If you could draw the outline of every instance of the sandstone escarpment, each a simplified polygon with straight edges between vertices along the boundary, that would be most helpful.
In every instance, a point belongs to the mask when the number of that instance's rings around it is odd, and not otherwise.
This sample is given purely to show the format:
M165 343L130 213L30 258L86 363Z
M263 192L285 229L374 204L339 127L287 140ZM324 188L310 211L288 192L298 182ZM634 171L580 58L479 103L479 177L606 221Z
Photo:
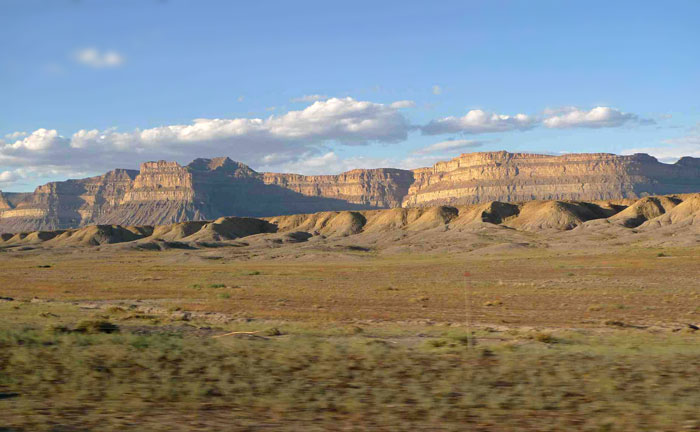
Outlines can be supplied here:
M166 161L144 162L138 171L118 169L97 177L48 183L39 187L31 194L0 194L0 232L13 233L25 231L66 229L89 225L160 225L192 220L216 219L224 216L259 217L331 211L353 211L402 207L451 206L497 201L510 202L536 200L610 200L660 194L700 192L700 159L686 157L673 164L664 164L647 155L620 156L609 154L577 154L558 156L500 152L463 154L455 159L412 171L396 169L358 169L335 175L306 176L297 174L259 173L245 165L227 158L198 159L186 166Z
M329 197L345 201L349 203L379 208L390 208L400 206L403 198L407 193L410 186L413 182L413 175L411 171L396 169L357 169L337 175L329 175L307 176L295 174L263 173L264 184L279 186L306 196L316 196Z
M558 156L502 152L467 153L446 162L439 162L432 167L414 170L415 180L402 204L406 207L448 204L453 205L495 201L517 201L558 199L581 200L601 200L621 198L633 198L654 194L688 193L700 190L700 160L693 158L683 158L674 164L664 164L645 154L622 156L610 154L573 154Z
M293 174L277 174L259 173L245 165L227 158L198 159L184 167L175 162L160 161L142 163L139 171L115 170L101 176L83 179L49 183L38 188L15 206L3 196L0 200L0 232L12 232L65 229L93 224L108 225L154 225L175 223L187 220L203 220L235 215L256 217L330 210L355 210L398 206L412 181L412 171L390 169L357 170L333 176L304 176Z

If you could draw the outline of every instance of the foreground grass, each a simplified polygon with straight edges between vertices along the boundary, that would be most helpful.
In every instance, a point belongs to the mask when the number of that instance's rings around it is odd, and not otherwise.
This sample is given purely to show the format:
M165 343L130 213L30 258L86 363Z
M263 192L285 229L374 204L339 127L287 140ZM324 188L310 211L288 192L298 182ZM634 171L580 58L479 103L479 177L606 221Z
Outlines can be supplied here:
M372 333L296 332L263 338L214 338L162 332L156 327L140 335L126 331L110 334L64 333L35 329L0 329L0 427L18 431L51 430L233 430L267 428L287 430L378 430L478 430L679 431L699 427L697 409L700 404L700 345L695 334L682 332L660 335L624 330L604 334L573 332L524 338L514 336L498 344L469 346L464 334L450 330L421 341L420 334L407 344L399 337L375 337ZM405 336L400 327L392 334Z

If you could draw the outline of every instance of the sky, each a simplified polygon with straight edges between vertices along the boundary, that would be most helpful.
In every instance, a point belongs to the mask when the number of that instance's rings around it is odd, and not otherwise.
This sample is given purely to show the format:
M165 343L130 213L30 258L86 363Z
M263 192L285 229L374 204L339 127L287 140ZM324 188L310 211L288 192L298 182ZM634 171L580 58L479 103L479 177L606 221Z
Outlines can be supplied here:
M553 154L600 152L623 154L646 152L669 164L684 156L700 157L700 2L696 1L419 1L306 1L72 0L0 0L0 190L29 191L46 182L97 175L115 168L137 168L142 161L165 159L185 164L198 157L227 156L262 171L333 174L355 168L391 167L418 168L468 152L501 150Z

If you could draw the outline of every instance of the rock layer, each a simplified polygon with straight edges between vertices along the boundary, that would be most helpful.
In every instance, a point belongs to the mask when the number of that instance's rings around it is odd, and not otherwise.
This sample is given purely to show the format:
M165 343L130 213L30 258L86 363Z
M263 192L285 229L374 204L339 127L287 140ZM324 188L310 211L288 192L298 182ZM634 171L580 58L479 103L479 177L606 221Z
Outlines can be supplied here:
M256 217L330 210L358 210L399 206L413 179L412 171L393 169L355 170L335 176L305 176L294 174L258 173L245 165L227 158L198 159L186 166L166 161L148 162L142 163L139 171L118 169L101 176L83 179L49 183L39 187L33 193L14 203L0 195L0 232L12 232L65 229L95 224L104 225L159 225L191 220L215 219L224 216Z
M403 206L449 205L468 204L492 201L516 201L561 199L574 200L602 200L624 198L636 198L648 195L695 192L700 190L700 159L687 157L674 164L665 164L646 154L623 156L608 154L573 154L558 156L502 152L467 153L446 162L440 162L429 168L414 170L415 180L403 202Z
M139 171L118 169L97 177L48 183L39 187L31 194L0 194L0 232L11 233L26 231L67 229L90 225L165 225L190 220L210 220L226 216L259 217L328 211L359 210L447 205L451 206L496 201L510 202L536 200L611 200L661 194L700 192L700 159L687 157L673 164L665 164L648 155L576 154L557 156L502 152L466 153L451 160L411 171L398 169L358 169L335 175L309 176L279 173L259 173L245 165L227 158L198 159L186 166L164 161L142 163Z

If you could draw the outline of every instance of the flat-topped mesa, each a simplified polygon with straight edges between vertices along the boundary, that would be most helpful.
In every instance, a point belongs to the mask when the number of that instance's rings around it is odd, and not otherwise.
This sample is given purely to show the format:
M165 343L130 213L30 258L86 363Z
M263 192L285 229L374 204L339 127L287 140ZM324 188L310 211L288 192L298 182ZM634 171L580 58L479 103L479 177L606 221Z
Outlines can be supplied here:
M135 178L131 188L124 196L122 203L149 201L173 201L190 200L194 194L192 187L192 176L187 168L183 167L176 162L170 162L161 160L156 162L146 162L141 164L139 173Z
M401 204L405 207L452 204L467 204L491 201L521 201L559 199L582 200L597 200L621 198L633 198L653 194L688 193L700 190L700 165L692 158L683 158L682 163L664 164L646 154L622 156L607 153L552 155L502 152L465 153L449 161L436 163L433 167L414 170L415 180Z
M349 203L376 208L387 208L398 207L413 181L413 172L406 170L386 168L378 169L356 169L336 175L321 175L309 176L297 174L263 173L263 180L265 184L279 186L303 195L337 199L345 201Z
M137 171L117 169L100 176L60 182L51 182L37 187L33 193L21 197L12 209L0 212L0 227L6 231L28 231L40 229L60 229L94 222L100 213L118 204L121 200L126 190L130 188Z
M377 209L383 208L476 203L490 201L519 201L557 199L588 200L631 198L654 194L690 193L700 191L700 158L683 157L676 164L664 164L647 155L620 156L609 154L572 154L560 156L502 152L467 153L448 161L412 171L388 168L376 169L358 169L335 175L306 176L298 174L258 173L246 165L227 158L197 159L186 166L166 161L144 162L139 171L118 169L100 176L50 183L37 187L33 194L0 194L0 232L11 232L64 229L94 224L145 225L168 224L188 220L215 219L224 216L240 216L259 217L328 211Z

